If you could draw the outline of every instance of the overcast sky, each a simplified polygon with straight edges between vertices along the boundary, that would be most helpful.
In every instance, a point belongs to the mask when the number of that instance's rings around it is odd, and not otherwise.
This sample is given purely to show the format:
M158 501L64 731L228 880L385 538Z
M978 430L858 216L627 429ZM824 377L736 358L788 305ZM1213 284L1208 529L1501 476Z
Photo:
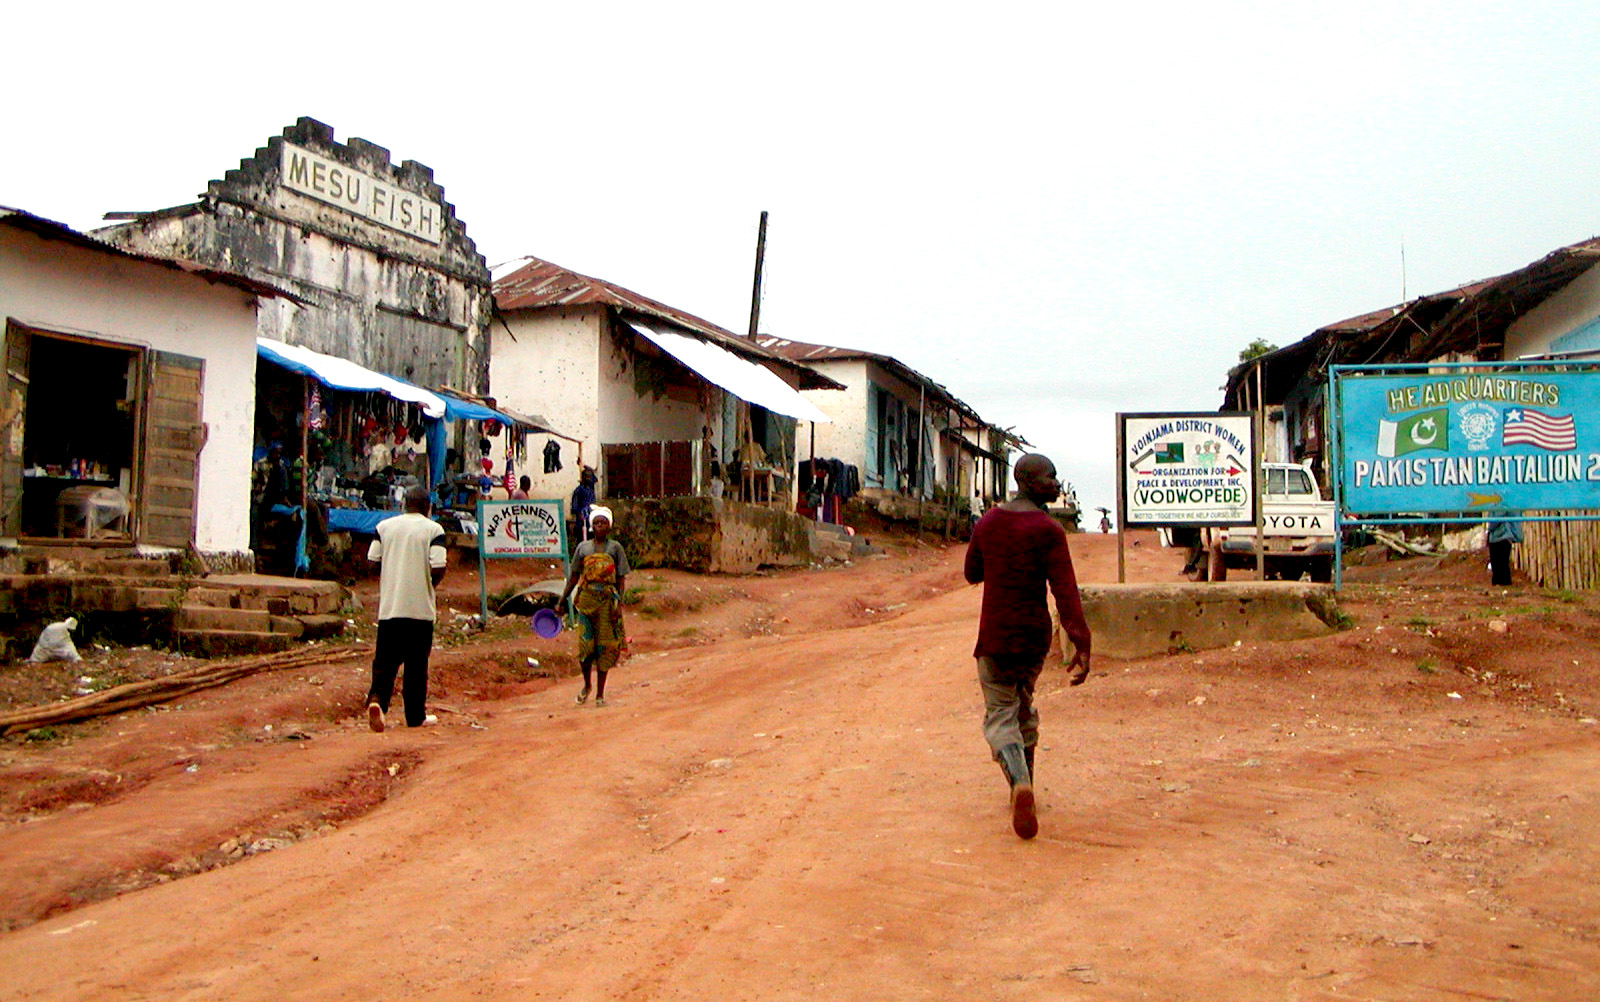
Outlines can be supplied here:
M1217 409L1227 370L1253 338L1287 345L1325 323L1513 269L1600 230L1599 12L1592 3L1390 3L1085 5L661 4L369 7L169 4L94 12L56 3L7 14L8 125L0 202L89 229L104 212L183 204L303 114L430 166L490 265L528 253L622 285L741 332L747 327L757 217L771 212L762 331L893 354L1053 457L1088 507L1113 504L1115 412Z

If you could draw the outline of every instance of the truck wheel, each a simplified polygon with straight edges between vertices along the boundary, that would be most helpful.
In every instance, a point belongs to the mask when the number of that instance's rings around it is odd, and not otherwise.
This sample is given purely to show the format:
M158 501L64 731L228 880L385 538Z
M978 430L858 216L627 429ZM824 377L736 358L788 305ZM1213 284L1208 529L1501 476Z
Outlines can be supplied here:
M1227 570L1223 555L1220 546L1214 546L1208 550L1207 559L1207 572L1209 580L1215 582L1222 582L1226 580Z

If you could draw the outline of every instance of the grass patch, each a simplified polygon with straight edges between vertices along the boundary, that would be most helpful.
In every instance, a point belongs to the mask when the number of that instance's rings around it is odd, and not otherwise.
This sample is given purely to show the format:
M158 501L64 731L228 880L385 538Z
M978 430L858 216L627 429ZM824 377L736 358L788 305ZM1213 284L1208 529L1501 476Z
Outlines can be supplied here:
M1425 631L1433 626L1434 622L1430 617L1418 616L1412 618L1407 621L1406 625L1411 628Z
M661 585L652 585L628 587L621 596L621 602L624 606L639 605L647 594L661 590Z
M513 584L497 591L489 592L487 596L487 603L490 610L495 610L523 590L520 586Z
M1418 672L1425 674L1436 674L1438 670L1436 660L1430 657L1425 657L1418 661L1415 667Z

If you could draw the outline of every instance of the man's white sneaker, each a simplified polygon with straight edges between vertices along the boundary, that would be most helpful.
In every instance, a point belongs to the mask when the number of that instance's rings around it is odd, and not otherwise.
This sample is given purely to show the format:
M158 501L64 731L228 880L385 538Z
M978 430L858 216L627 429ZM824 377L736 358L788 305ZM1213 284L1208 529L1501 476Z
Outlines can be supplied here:
M380 704L376 702L370 702L367 707L368 720L370 729L375 733L383 733L385 729L385 714Z

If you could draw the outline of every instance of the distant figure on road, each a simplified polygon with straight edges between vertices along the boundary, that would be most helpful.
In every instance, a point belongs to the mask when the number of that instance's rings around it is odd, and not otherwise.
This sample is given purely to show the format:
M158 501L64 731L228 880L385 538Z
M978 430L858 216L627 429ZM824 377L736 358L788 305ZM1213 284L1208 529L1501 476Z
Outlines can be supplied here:
M975 526L965 560L965 579L972 584L984 583L978 638L974 653L985 703L984 736L1011 785L1012 826L1017 835L1028 840L1038 833L1032 775L1039 729L1033 693L1053 636L1046 592L1054 594L1060 621L1075 649L1069 664L1071 686L1085 682L1090 666L1090 633L1084 616L1065 531L1044 507L1061 495L1055 467L1047 457L1031 453L1019 459L1013 472L1019 490L1016 498L990 509Z
M376 538L369 547L368 559L381 564L377 635L367 707L369 725L374 732L383 732L398 669L404 664L403 698L407 725L414 728L433 721L426 713L427 674L436 614L434 588L445 574L447 562L443 528L431 519L432 502L426 487L414 486L405 493L405 513L377 523Z
M1519 522L1499 520L1489 522L1487 536L1491 577L1491 585L1496 586L1508 586L1512 585L1511 568L1511 548L1513 544L1519 544L1524 540Z
M598 678L593 680L597 708L606 706L605 691L608 672L617 665L627 642L621 609L626 577L630 570L627 556L621 544L609 538L612 525L612 513L606 506L594 505L589 512L591 537L577 545L561 601L570 610L578 631L580 668L585 682L575 702L583 704L591 693L591 674L596 671Z

